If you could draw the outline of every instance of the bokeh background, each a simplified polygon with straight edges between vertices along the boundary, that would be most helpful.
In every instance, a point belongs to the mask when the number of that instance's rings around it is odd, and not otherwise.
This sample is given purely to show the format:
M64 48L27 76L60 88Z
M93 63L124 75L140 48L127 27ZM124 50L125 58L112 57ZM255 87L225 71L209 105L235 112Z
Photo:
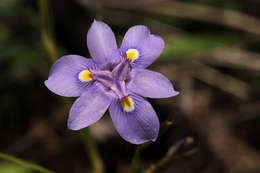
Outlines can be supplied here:
M106 22L113 30L117 38L119 47L124 34L130 26L140 24L148 26L153 33L163 37L166 44L165 50L157 61L149 67L167 76L173 83L176 90L180 92L178 96L166 99L150 99L162 123L161 135L156 142L144 147L140 153L140 161L136 158L136 165L148 173L156 172L181 173L260 173L260 31L260 1L256 0L135 0L128 1L120 0L0 0L0 138L0 151L38 164L60 173L80 173L93 172L92 152L85 147L88 132L83 131L79 133L66 128L69 106L74 99L64 99L52 93L44 86L44 82L47 78L50 67L54 60L66 54L76 54L89 57L86 42L86 34L94 18ZM123 173L132 172L131 163L136 149L136 145L129 144L119 137L114 128L108 113L100 121L89 128L100 154L106 173ZM35 171L17 164L1 159L0 164L0 173L31 173Z

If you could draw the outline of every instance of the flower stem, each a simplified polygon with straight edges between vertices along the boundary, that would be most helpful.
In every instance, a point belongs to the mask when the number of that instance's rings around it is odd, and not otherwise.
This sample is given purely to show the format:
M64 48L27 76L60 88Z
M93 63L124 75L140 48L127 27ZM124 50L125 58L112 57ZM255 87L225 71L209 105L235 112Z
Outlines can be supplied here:
M130 173L141 173L142 171L140 157L141 149L142 151L141 145L140 145L136 147L135 153L132 159L130 170Z
M43 167L33 163L31 163L27 161L25 161L21 159L19 159L13 156L6 154L0 152L0 158L6 160L17 164L30 169L43 173L54 173L56 172L47 169Z
M49 6L49 0L38 0L39 15L41 24L41 36L42 42L47 52L52 63L57 59L57 50L53 38L52 40L53 31L53 27L51 19L52 13Z
M89 159L91 162L93 169L93 173L105 173L103 163L98 152L97 145L96 145L92 136L88 128L86 128L80 131L79 130L79 134L82 140L85 145L86 151L88 153Z

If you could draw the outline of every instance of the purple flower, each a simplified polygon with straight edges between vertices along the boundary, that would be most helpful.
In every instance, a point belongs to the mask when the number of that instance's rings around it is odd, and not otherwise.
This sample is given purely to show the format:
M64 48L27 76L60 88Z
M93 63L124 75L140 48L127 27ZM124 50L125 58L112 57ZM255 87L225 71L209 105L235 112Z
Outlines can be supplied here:
M48 79L44 84L53 92L59 95L69 97L79 97L74 103L70 111L68 122L68 127L73 130L78 130L86 127L96 122L101 118L108 108L114 125L120 136L130 143L139 144L149 141L156 141L159 130L159 121L156 113L149 102L143 97L156 98L164 98L174 96L179 93L174 90L170 81L161 74L156 72L145 69L148 66L159 56L164 48L164 42L161 37L151 34L147 27L143 26L134 26L129 29L125 35L120 48L118 50L115 37L109 26L102 22L94 21L87 34L87 44L92 59L85 58L77 55L70 55L64 56L57 60L52 67Z

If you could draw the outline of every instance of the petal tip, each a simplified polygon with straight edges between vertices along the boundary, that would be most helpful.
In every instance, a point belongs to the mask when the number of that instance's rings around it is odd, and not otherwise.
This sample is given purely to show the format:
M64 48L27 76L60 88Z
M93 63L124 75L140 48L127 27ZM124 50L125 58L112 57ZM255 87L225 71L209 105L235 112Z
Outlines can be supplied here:
M153 137L155 138L150 139L136 140L137 141L133 140L135 141L126 140L129 142L133 144L138 145L148 142L153 141L151 142L155 142L157 140L158 136Z
M156 135L151 139L149 140L153 142L154 142L158 139L159 129L157 130L156 128L155 131Z
M70 130L75 130L73 131L79 130L83 128L85 127L83 127L78 126L78 124L76 123L73 122L75 121L69 120L68 121L67 125Z
M153 139L150 141L155 142L157 140L157 137Z
M180 92L176 91L174 91L172 95L172 96L176 96L180 94Z
M145 139L147 140L140 140L142 141L138 140L125 140L132 144L138 145L151 141L149 140Z
M158 35L152 34L150 35L152 39L153 38L155 40L157 40L157 47L160 51L159 55L157 56L159 57L163 51L165 47L165 43L163 38L160 36Z
M47 87L48 84L46 83L48 83L48 79L44 81L44 85Z
M101 21L99 21L95 19L94 20L92 24L93 26L93 24L97 24Z
M152 141L153 142L155 142L157 140L159 132L159 126L158 129L156 127L153 132L154 132L153 135L144 137L142 138L137 137L139 138L128 138L121 135L121 137L130 143L137 145Z
M94 19L94 20L91 25L91 26L94 25L101 25L106 24L104 22Z
M51 91L53 92L53 91L50 85L50 82L49 77L48 79L44 81L44 85Z

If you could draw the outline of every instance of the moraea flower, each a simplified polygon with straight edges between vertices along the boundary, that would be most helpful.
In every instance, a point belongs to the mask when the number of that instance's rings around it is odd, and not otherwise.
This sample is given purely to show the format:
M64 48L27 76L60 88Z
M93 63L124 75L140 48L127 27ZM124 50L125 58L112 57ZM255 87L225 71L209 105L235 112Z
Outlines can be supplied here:
M92 59L85 58L77 55L70 55L64 56L57 60L52 67L48 79L44 84L53 92L59 95L67 97L79 97L74 103L70 111L68 122L68 127L73 130L78 130L86 127L96 122L101 118L108 108L114 125L120 136L130 143L139 144L149 141L155 141L158 135L159 129L159 121L155 111L145 97L152 98L162 98L174 96L179 93L174 90L170 81L161 74L156 72L145 69L148 66L159 56L164 48L164 42L161 37L151 34L147 27L143 26L133 26L128 30L123 39L121 47L118 50L115 37L109 26L102 22L94 21L87 34L87 44Z

